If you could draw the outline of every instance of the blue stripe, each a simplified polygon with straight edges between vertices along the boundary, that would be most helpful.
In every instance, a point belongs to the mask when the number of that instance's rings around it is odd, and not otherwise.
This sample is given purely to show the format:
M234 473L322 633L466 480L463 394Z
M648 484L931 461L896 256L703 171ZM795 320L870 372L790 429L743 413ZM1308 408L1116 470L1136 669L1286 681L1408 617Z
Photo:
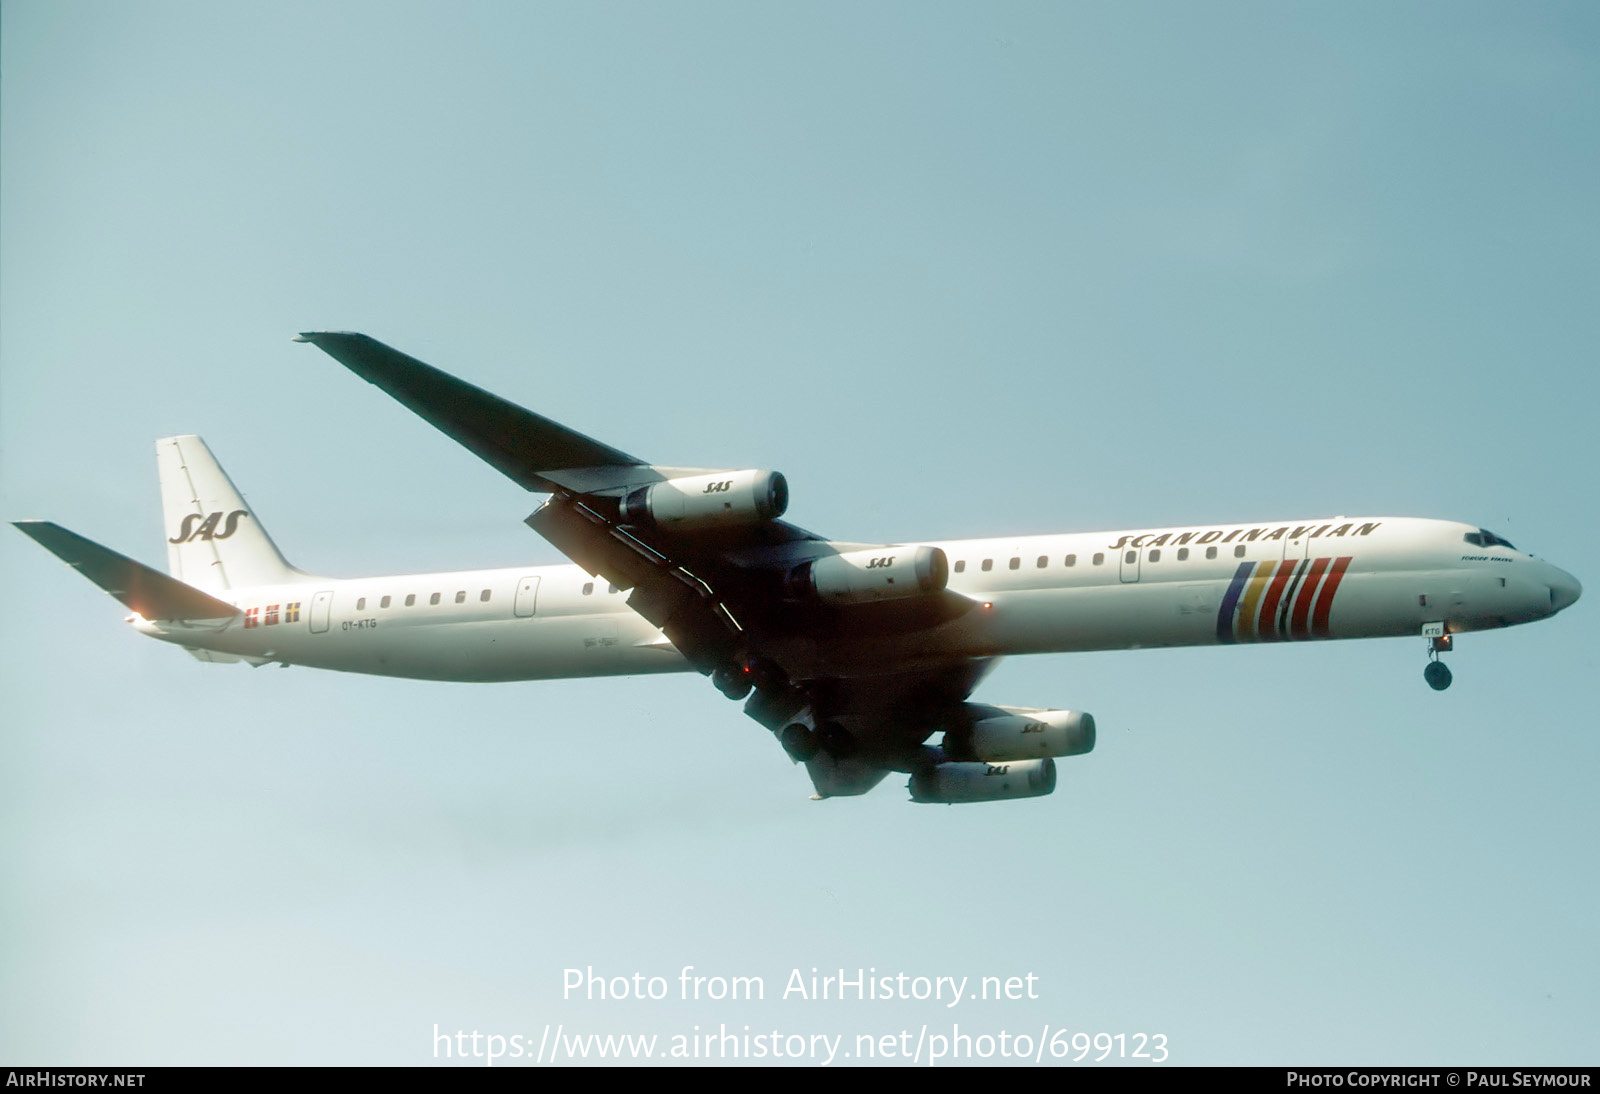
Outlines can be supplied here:
M1240 564L1223 600L1217 619L1217 636L1219 643L1231 644L1236 642L1233 617L1247 579L1254 567L1253 563L1246 562Z

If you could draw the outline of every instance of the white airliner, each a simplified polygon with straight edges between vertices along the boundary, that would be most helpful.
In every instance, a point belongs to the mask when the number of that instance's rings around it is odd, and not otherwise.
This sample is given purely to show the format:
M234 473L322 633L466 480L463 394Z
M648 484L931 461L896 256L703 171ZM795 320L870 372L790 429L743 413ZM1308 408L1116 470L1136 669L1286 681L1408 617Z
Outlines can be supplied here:
M202 661L295 665L440 681L506 681L698 670L774 734L792 759L806 764L818 797L865 793L892 771L907 773L914 802L960 803L1039 796L1054 790L1054 759L1092 750L1096 723L1086 712L971 703L968 695L998 658L1014 654L1401 636L1427 639L1426 681L1443 690L1451 676L1439 657L1459 633L1543 620L1576 602L1582 590L1577 579L1477 526L1417 518L1339 516L1129 531L885 545L831 541L781 521L789 495L781 473L680 468L647 464L445 374L359 333L301 335L527 488L550 496L526 521L576 564L353 579L314 577L289 565L198 436L157 441L170 577L45 521L16 525L130 608L135 630L184 647Z

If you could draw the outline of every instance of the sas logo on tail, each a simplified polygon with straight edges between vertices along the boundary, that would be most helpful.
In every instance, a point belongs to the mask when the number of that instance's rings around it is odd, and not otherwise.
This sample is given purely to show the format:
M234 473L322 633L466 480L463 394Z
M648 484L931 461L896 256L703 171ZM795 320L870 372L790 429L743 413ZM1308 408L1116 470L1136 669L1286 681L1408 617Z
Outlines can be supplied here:
M223 522L224 514L220 511L213 512L202 518L198 513L186 516L176 536L167 540L171 544L182 544L200 540L208 541L226 539L235 533L240 518L250 516L246 510L236 510L226 514L226 521L223 531L217 531L218 524Z

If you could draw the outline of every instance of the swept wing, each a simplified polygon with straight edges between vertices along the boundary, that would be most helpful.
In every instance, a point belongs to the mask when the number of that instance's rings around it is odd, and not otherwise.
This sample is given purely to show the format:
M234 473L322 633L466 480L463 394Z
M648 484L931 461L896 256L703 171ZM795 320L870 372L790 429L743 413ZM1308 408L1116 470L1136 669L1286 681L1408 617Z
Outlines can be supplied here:
M835 543L775 518L725 527L677 529L630 518L629 493L686 476L723 473L652 464L458 379L362 334L307 331L298 340L313 343L528 490L551 495L525 522L587 571L631 592L627 604L659 628L686 658L732 696L751 692L745 712L776 733L795 723L824 730L826 748L801 753L820 795L863 793L893 769L912 770L926 761L922 741L954 716L993 658L943 655L901 660L874 655L900 637L957 618L975 606L952 592L840 610L797 601L784 584L799 566L871 544Z

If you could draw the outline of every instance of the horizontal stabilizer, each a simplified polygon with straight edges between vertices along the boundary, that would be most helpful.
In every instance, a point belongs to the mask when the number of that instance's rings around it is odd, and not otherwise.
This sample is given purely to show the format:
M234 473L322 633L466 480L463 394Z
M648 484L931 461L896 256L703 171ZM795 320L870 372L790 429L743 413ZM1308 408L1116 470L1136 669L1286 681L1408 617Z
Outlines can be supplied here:
M14 525L132 610L148 620L179 620L224 619L237 615L237 608L193 587L97 544L49 521L20 521Z
M561 489L589 492L659 481L664 475L642 461L456 378L362 334L345 332L306 332L296 340L314 344L362 378L378 387L529 491L550 492Z

